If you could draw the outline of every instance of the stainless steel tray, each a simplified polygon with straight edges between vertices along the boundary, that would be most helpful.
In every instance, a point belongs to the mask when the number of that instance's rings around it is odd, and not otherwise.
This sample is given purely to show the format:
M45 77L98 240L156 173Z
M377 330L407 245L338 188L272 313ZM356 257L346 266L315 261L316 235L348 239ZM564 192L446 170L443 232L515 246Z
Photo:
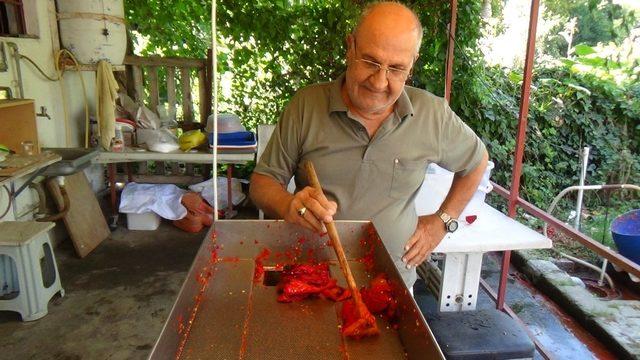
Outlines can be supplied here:
M309 256L331 263L331 274L345 287L344 279L332 249L327 246L328 237L322 237L281 221L243 220L221 220L216 222L203 241L167 321L150 355L150 359L352 359L445 359L414 299L404 285L398 272L370 222L341 221L336 223L347 258L359 286L368 285L369 279L383 271L397 288L399 318L398 329L392 329L384 319L378 319L381 336L356 341L340 336L340 304L322 299L311 299L296 303L285 304L276 302L277 289L267 282L254 282L255 259L266 247L271 253L263 262L267 271L277 265L294 261L304 262ZM362 260L368 253L372 268L369 272Z

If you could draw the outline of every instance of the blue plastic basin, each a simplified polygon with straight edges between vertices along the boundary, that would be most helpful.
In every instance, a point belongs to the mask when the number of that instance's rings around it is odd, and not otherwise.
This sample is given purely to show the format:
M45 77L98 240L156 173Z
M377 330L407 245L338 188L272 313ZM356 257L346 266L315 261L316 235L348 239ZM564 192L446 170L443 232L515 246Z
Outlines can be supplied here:
M619 253L638 264L640 264L640 209L636 209L619 216L611 223L611 230L613 239L618 249Z

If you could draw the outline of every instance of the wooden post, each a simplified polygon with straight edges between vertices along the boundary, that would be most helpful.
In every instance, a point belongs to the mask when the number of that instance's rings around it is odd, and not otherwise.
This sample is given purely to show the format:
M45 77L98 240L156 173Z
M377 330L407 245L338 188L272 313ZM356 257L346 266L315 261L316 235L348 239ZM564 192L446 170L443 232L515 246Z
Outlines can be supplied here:
M212 112L212 89L213 73L214 75L213 68L213 50L209 48L207 52L206 67L205 92L205 99L206 119Z
M169 109L169 113L175 113L176 107L176 88L175 71L175 67L167 67L167 98Z
M182 100L183 110L183 118L185 123L192 123L193 119L192 102L191 96L190 75L190 69L184 67L180 69L181 77Z
M152 111L157 114L157 108L159 104L159 92L158 71L158 67L152 65L149 69L149 74L150 96L149 105Z
M206 124L208 113L210 110L207 109L206 99L206 75L204 69L198 69L198 77L199 99L199 103L200 121L202 124Z
M132 67L133 73L135 93L135 100L139 103L143 103L144 101L144 97L143 76L142 69L140 66L134 65Z

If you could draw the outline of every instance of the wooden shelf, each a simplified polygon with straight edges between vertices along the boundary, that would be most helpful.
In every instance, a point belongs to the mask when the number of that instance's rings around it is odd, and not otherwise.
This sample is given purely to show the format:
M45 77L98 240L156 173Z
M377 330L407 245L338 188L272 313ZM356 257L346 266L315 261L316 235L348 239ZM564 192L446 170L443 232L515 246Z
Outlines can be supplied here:
M80 67L80 71L96 71L97 67L97 64L80 64L79 69ZM112 65L113 71L124 71L126 67L126 65ZM76 67L73 65L65 65L65 71L76 71Z
M29 174L42 168L59 161L62 159L60 155L48 152L46 152L41 154L32 156L33 161L24 166L17 168L12 168L10 169L6 168L3 170L7 171L6 176L0 176L0 186L4 184L15 180L21 177ZM22 157L19 155L11 155L13 156Z

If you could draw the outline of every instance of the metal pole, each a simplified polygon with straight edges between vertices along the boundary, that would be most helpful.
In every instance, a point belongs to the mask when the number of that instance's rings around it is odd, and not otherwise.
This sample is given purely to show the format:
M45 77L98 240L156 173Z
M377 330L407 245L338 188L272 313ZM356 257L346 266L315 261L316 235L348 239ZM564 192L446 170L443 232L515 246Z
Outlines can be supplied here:
M448 28L448 45L446 66L445 79L445 85L444 96L447 102L450 103L451 93L451 89L453 73L454 50L455 44L455 38L457 22L457 0L451 0L451 21Z
M20 94L19 98L23 99L25 98L24 91L24 87L22 75L21 70L21 66L20 62L21 58L19 51L18 45L12 42L8 42L7 45L13 52L14 59L16 68L16 74L18 83L18 87Z
M217 147L218 142L217 137L218 133L217 116L218 109L217 78L217 37L216 14L216 0L212 0L212 5L212 50L213 48L212 60L213 76L212 74L213 110L212 109L213 117L213 161L212 159L213 175L214 205L214 220L218 220L218 207L217 164L217 158L218 154Z
M579 185L581 188L578 190L576 206L576 214L574 224L574 229L580 230L580 225L582 208L583 196L583 192L584 192L583 188L585 181L588 164L588 160L590 149L589 147L584 147L583 149L581 161L581 172Z
M527 122L530 94L530 90L535 50L535 42L540 0L532 0L531 6L526 57L524 69L524 77L521 92L521 96L518 131L517 136L512 175L511 191L508 203L508 215L513 218L516 214L516 207L519 196L519 191L520 179L522 171L522 164L526 135ZM505 251L503 257L502 262L500 284L498 294L497 308L502 310L504 305L507 277L510 261L511 251Z

